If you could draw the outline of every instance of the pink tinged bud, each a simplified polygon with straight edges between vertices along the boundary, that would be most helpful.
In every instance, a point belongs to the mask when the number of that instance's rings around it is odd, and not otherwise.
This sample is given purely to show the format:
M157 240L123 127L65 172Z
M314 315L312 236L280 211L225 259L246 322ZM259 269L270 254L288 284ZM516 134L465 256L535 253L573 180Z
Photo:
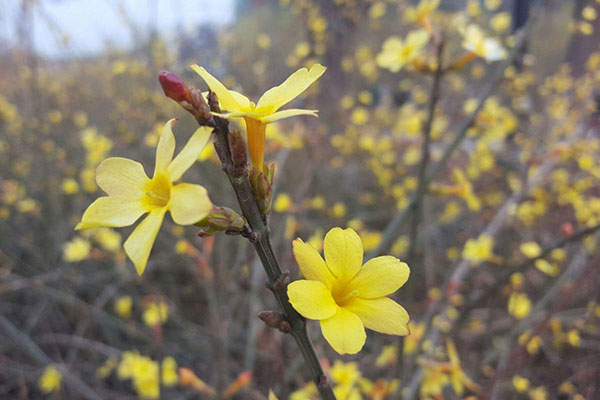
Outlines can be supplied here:
M170 72L166 71L161 71L158 76L159 81L162 88L166 96L178 102L184 101L191 102L190 95L190 91L181 78L174 74Z

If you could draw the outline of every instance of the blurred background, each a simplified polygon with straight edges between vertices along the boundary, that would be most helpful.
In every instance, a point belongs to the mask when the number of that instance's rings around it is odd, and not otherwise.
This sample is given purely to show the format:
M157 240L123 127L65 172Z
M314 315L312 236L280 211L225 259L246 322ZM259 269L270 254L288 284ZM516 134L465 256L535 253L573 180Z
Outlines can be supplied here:
M271 225L273 245L283 267L299 278L290 242L298 236L321 250L324 234L333 226L352 227L360 234L367 255L391 254L409 263L412 277L398 297L411 316L411 335L404 339L369 332L366 346L357 356L338 356L321 337L317 323L309 323L310 333L340 399L381 399L396 398L599 399L600 395L600 281L598 247L600 216L600 29L598 0L444 0L440 1L373 0L2 0L0 6L0 399L266 398L270 389L281 399L317 399L316 387L308 381L302 359L292 339L263 325L256 313L276 307L261 266L246 239L222 235L199 238L197 228L176 226L168 217L162 227L144 275L139 277L121 247L131 228L73 231L86 207L101 194L94 180L94 170L105 157L119 156L141 161L150 172L159 135L167 119L180 117L174 131L180 147L195 130L193 118L163 94L156 78L161 69L180 75L188 85L205 90L204 82L187 67L191 62L204 66L224 83L254 100L299 68L319 62L328 67L326 74L291 106L319 110L319 118L297 117L267 126L267 160L278 163ZM214 203L236 208L234 195L210 147L186 176L186 181L206 186ZM385 41L424 29L435 38L418 52L401 70L392 71L380 61ZM500 61L488 58L489 43L471 53L472 25L506 52ZM434 43L444 43L440 60Z

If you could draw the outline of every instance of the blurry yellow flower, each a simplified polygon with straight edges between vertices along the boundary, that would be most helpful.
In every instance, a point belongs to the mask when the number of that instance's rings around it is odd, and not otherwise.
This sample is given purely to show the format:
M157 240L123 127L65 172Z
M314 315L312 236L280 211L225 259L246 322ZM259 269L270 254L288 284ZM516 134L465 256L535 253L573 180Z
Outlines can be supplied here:
M163 359L161 367L161 374L162 384L166 386L173 386L177 384L179 380L179 377L177 373L177 364L174 358L169 356Z
M396 363L397 359L398 347L395 345L387 345L383 347L381 352L376 359L375 364L377 367L381 368L387 365L394 364ZM407 338L411 336L409 335ZM411 334L412 336L412 329ZM410 328L410 322L409 325Z
M547 390L544 387L540 386L529 391L529 395L531 400L547 400L548 396Z
M117 298L114 304L114 309L117 314L123 318L130 318L132 309L132 298L129 296L122 296Z
M535 267L540 271L552 277L557 276L560 271L560 268L556 265L551 263L544 259L537 259L535 262Z
M68 194L73 194L78 192L79 191L79 187L78 182L71 178L68 178L63 180L61 187L63 193Z
M466 243L463 250L462 255L463 258L470 261L474 265L478 265L485 261L489 260L493 255L493 239L490 235L486 234L482 234L476 239L469 239Z
M567 336L567 341L570 345L574 347L578 347L580 344L580 340L579 331L574 329L573 329L568 332L567 333L566 338Z
M318 398L318 392L317 388L315 384L311 382L307 384L303 387L295 391L290 394L289 400L303 400L314 399Z
M420 54L422 50L428 43L430 36L428 32L424 30L410 31L404 41L396 36L389 37L383 44L382 50L377 56L376 60L378 66L389 70L394 73L399 71L408 63L412 61Z
M267 34L261 33L256 37L257 45L262 49L266 49L270 48L271 44L271 40L270 38Z
M471 390L476 391L479 386L474 382L466 375L462 369L460 361L456 347L452 341L449 338L447 341L447 347L448 355L451 367L450 370L450 380L454 390L457 395L462 396L465 387Z
M323 240L324 234L323 230L319 228L309 237L307 241L309 245L313 247L316 251L321 251L323 247Z
M526 257L531 258L535 258L542 254L542 250L540 247L536 242L530 241L531 242L526 242L522 244L521 243L520 249L521 251Z
M410 335L405 338L404 343L404 354L410 354L414 353L417 349L418 342L420 341L425 332L426 327L424 322L415 323L412 320L409 324Z
M366 108L362 107L356 107L353 111L351 115L351 122L356 125L363 125L367 122L368 122L369 117L369 113Z
M287 193L282 193L277 196L277 197L273 205L273 210L276 212L285 212L290 210L293 205L293 204L290 197Z
M507 57L507 52L496 39L487 37L480 27L474 24L470 24L463 32L463 42L462 44L465 49L478 56L483 58L488 62L498 61Z
M501 33L506 31L510 28L511 24L511 15L507 12L502 12L497 14L490 20L490 24L492 28L495 32Z
M379 2L374 3L369 9L368 13L370 18L373 19L377 19L385 15L386 11L386 4L382 1L377 1Z
M421 0L416 8L411 7L406 10L404 15L407 20L421 23L432 13L437 9L440 3L440 0Z
M335 218L341 218L345 216L347 212L347 208L344 204L340 202L336 202L333 206L330 211L331 216Z
M91 249L91 245L89 241L80 237L77 237L71 241L66 243L63 250L63 259L67 262L76 262L81 261L87 258Z
M100 245L104 249L112 252L116 252L120 249L121 245L121 235L117 232L109 228L102 227L94 230L94 238Z
M396 335L407 335L409 316L405 309L386 296L395 292L407 281L410 271L406 264L391 256L382 256L371 259L361 267L363 259L363 247L359 236L351 229L332 228L325 237L324 244L325 262L316 250L298 238L293 243L294 254L303 275L306 279L293 282L288 286L289 301L300 314L309 319L319 320L323 336L339 354L354 354L361 350L366 340L365 327L382 333Z
M534 336L532 339L527 342L526 347L527 352L532 355L537 353L542 344L542 339L538 336Z
M589 5L582 10L582 17L588 21L592 21L596 19L597 17L597 12L596 10L593 6Z
M523 377L519 375L515 375L512 380L513 385L515 389L518 393L522 393L526 392L529 388L530 387L530 383L528 379Z
M502 4L502 0L485 0L485 6L488 10L493 11L497 10L500 6Z
M148 305L143 314L143 320L146 325L151 327L158 324L161 324L167 321L168 317L168 305L163 301L158 302L160 303L152 302Z
M176 120L172 119L165 125L156 150L156 161L153 179L148 178L141 164L125 158L108 158L99 165L96 172L96 182L109 195L98 199L89 206L76 228L78 230L103 226L110 227L122 227L131 225L145 213L150 213L136 228L124 244L125 251L135 265L138 274L142 274L145 268L152 248L165 214L169 210L174 221L181 225L192 225L207 216L212 207L205 188L199 185L183 183L175 184L197 159L210 137L211 129L204 127L198 129L178 155L174 159L175 142L172 127Z
M531 302L526 294L517 292L510 295L508 303L508 312L517 319L522 319L526 317L530 314L531 308Z
M114 356L110 356L96 371L96 377L100 379L104 379L108 377L117 366L118 362L118 358Z
M124 379L131 379L134 389L140 397L151 399L158 399L160 394L159 379L159 364L148 357L139 355L137 352L124 352L117 371L119 378Z
M283 119L299 115L308 115L317 116L317 110L292 109L280 111L277 110L297 97L316 81L325 72L326 68L319 64L314 64L310 69L302 68L295 72L280 85L266 91L256 104L240 93L228 89L205 69L197 65L192 65L191 68L200 75L209 87L217 96L222 109L231 113L222 116L226 118L234 118L243 117L246 125L249 152L254 165L262 169L264 160L265 144L265 130L267 124Z
M38 381L38 385L40 389L44 394L48 394L52 392L60 390L61 386L62 375L55 366L51 365L46 367L42 375Z

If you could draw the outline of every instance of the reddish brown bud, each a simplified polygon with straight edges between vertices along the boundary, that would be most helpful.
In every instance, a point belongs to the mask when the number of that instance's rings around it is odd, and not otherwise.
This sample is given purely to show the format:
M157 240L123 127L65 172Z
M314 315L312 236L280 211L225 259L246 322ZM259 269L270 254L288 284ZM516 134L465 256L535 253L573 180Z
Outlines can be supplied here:
M161 71L158 76L159 81L162 88L166 96L178 102L186 101L191 104L190 93L189 89L181 78L174 74L170 72L166 71Z
M573 234L575 230L574 226L570 223L566 222L568 223L563 223L561 227L561 234L564 236L569 236Z
M232 172L234 177L239 177L245 175L247 172L247 164L246 145L239 131L237 130L233 130L229 133L228 137L231 155L232 160L234 168Z
M258 313L259 318L270 328L277 329L283 333L287 333L291 332L291 326L289 322L285 318L283 314L271 311L263 311Z

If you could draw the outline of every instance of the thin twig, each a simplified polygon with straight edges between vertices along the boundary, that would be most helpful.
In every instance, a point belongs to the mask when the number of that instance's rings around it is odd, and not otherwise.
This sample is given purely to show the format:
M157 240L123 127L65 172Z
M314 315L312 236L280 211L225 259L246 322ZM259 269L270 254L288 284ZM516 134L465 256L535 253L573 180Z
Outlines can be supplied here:
M409 246L407 258L408 265L414 267L418 236L418 230L423 214L423 205L425 194L427 189L426 174L430 156L430 152L431 134L436 107L440 97L441 83L444 69L443 62L444 37L435 37L437 67L434 76L429 101L427 119L422 131L423 141L421 151L421 157L418 169L418 182L413 209L413 215L412 222L409 233ZM404 343L405 337L400 336L398 342L396 369L396 375L402 379L404 374L402 370L403 369ZM408 281L404 290L400 294L406 304L410 303L414 300L413 295L416 280L413 273L413 278Z

